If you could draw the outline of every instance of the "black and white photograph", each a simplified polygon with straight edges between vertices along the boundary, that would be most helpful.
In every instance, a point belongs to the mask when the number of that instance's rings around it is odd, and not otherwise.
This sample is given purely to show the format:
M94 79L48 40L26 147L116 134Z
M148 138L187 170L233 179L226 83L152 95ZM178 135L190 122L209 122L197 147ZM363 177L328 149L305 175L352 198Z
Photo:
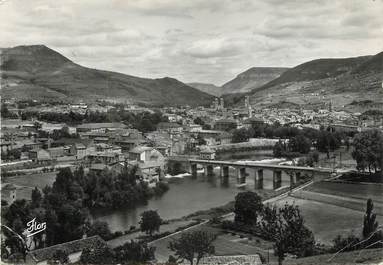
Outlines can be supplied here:
M65 265L321 265L383 264L383 0L20 0L0 0L0 79L1 113L0 124L1 234L0 264Z

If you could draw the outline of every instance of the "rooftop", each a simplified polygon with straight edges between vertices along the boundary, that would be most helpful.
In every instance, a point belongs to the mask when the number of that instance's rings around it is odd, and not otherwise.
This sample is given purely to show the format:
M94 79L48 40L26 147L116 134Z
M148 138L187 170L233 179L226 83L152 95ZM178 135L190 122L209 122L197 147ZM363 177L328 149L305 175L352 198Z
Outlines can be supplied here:
M143 146L138 146L129 151L129 153L134 153L139 154L146 151L150 151L153 150L153 147Z
M88 238L76 240L64 243L41 249L34 250L28 253L28 255L32 257L36 262L39 262L52 259L54 253L58 250L63 250L68 254L75 253L83 250L86 248L92 247L96 245L97 244L103 244L106 242L98 236L97 235Z
M86 149L86 146L84 144L80 143L75 143L74 146L76 149Z

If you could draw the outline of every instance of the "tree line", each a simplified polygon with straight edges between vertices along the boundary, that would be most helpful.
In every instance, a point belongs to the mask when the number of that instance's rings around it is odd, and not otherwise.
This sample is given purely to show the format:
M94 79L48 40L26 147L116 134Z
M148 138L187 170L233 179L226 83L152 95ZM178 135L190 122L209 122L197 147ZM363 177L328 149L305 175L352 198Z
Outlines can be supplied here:
M3 223L21 235L25 229L25 224L36 217L37 223L46 222L47 225L44 238L42 232L33 237L34 248L40 248L54 245L82 238L85 235L91 236L97 233L107 240L112 236L104 224L94 223L93 225L89 217L89 209L96 207L132 207L141 203L146 203L151 196L160 195L168 189L167 185L161 184L153 189L149 188L145 183L137 181L134 169L128 169L124 171L116 176L106 175L84 174L84 168L80 167L72 173L71 168L62 168L57 174L56 179L52 186L47 186L40 191L37 187L32 192L31 201L23 200L17 200L7 207L2 200L2 215ZM18 238L8 232L2 248L2 253L7 254L9 258L13 255L25 255L27 250L24 244L22 244Z
M22 120L29 120L33 118L47 122L57 122L71 124L93 123L110 122L122 122L142 132L147 132L156 130L157 124L161 122L167 122L168 118L164 116L161 112L157 111L153 113L149 112L134 113L124 110L122 107L117 109L113 108L106 112L92 111L88 111L84 114L71 111L68 113L48 112L30 111L32 110L25 111L21 111L20 114Z
M281 142L277 143L274 148L274 156L278 157L287 156L293 157L302 154L306 154L310 152L311 147L316 147L318 151L328 153L337 149L341 146L342 141L346 143L348 142L348 135L343 133L333 132L328 128L323 127L319 129L307 128L300 129L289 126L282 126L278 124L270 125L264 124L251 127L252 128L241 128L233 131L232 143L246 142L251 138L263 137L270 138L288 139L288 145Z

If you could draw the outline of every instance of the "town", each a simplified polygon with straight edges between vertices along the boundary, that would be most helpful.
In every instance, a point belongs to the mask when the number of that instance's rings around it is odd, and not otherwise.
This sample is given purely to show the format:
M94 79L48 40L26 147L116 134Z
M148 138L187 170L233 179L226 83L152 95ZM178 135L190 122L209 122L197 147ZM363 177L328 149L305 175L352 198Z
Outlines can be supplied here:
M14 265L318 265L383 264L383 52L382 47L383 1L329 0L316 1L246 0L158 0L102 1L0 0L0 182L1 186L0 263Z
M18 211L30 203L42 206L44 199L52 200L49 186L68 185L70 190L77 189L77 198L82 198L84 207L91 209L118 208L133 208L146 203L154 196L161 197L173 188L174 177L187 174L196 179L201 178L221 178L221 185L230 185L229 176L235 175L234 191L243 189L259 191L263 200L276 201L287 194L301 200L315 193L316 201L338 205L342 200L335 198L329 202L334 191L329 191L355 174L359 162L351 157L351 147L359 134L375 132L381 135L383 116L380 112L354 113L333 109L330 102L319 109L308 110L274 109L254 109L246 96L241 107L233 108L225 106L224 98L215 98L209 107L192 107L188 106L155 108L111 101L101 101L90 104L79 102L75 104L64 104L41 102L37 100L22 101L8 100L3 102L1 111L2 117L1 146L2 168L2 207L12 207L6 213L16 204ZM242 244L233 248L248 246L250 255L245 259L265 260L270 261L268 237L249 231L246 225L233 226L230 212L234 210L236 219L237 201L233 210L233 205L180 219L170 218L159 222L147 237L139 233L140 222L131 222L113 229L109 228L108 222L95 219L88 229L60 238L53 239L47 234L29 243L29 251L24 250L24 258L37 263L54 258L57 243L67 244L75 253L66 253L73 262L79 250L70 246L79 244L82 232L91 237L84 239L83 249L99 241L117 248L136 237L149 246L163 245L171 233L201 226L203 231L213 230L216 235L219 227L250 241L248 234L267 240L260 247L258 243ZM240 163L244 157L248 161L255 154L273 158L286 158L270 164ZM11 252L20 251L18 242L4 241L3 253L8 253L7 259L18 258ZM3 218L8 225L25 233L15 226L20 220L6 214ZM161 250L155 256L158 261L165 262L172 252ZM274 172L272 183L268 185L267 174L262 171L270 169ZM340 248L351 238L339 239L334 248ZM332 250L323 246L316 251L326 253ZM364 209L364 203L359 201L360 206L348 206L354 209ZM326 179L331 179L335 187L327 187ZM130 193L117 187L117 183L126 186ZM154 209L142 212L150 214L159 215ZM82 222L90 222L82 211ZM376 209L380 213L380 203L378 198ZM151 234L161 226L160 234ZM15 212L20 218L28 218L31 213L21 217ZM307 184L315 187L311 190L307 188ZM148 246L148 256L153 251ZM218 248L224 256L228 253ZM250 170L256 170L253 178ZM304 194L299 190L304 187ZM377 189L375 197L381 190Z

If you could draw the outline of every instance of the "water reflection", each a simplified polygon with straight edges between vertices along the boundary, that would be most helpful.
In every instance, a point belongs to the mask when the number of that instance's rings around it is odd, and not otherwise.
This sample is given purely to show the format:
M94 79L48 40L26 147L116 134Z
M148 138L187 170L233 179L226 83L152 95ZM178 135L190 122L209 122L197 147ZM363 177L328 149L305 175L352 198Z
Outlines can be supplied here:
M234 169L230 167L229 172L230 177L228 179L220 178L220 173L219 168L214 168L214 176L204 176L203 173L199 173L196 179L189 176L182 178L174 178L169 180L170 189L161 198L154 198L149 201L147 205L143 205L133 209L122 209L94 211L92 216L96 219L108 222L111 230L115 231L119 230L123 231L129 229L131 225L137 226L139 222L141 213L148 209L157 210L163 219L169 219L178 218L195 212L200 210L204 210L223 205L233 200L237 193L244 190L255 190L254 174L254 170L247 170L246 187L239 189L236 186L237 182ZM272 171L264 170L264 189L272 189ZM289 176L282 174L282 185L289 185Z

